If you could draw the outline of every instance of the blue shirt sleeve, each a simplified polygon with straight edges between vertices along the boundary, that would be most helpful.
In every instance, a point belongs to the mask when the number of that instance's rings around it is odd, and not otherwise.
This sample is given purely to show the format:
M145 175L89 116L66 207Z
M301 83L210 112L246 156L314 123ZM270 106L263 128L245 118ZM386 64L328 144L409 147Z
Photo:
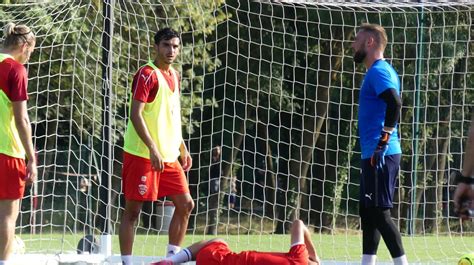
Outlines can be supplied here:
M391 88L396 89L397 87L389 70L388 69L380 68L375 68L371 74L371 85L374 89L377 96L378 96L386 90Z

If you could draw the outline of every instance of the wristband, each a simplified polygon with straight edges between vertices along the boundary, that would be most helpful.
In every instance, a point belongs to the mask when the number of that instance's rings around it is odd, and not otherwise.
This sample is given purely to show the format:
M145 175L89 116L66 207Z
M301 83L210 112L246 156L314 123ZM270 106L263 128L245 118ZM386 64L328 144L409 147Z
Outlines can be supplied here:
M378 144L379 146L383 146L387 144L388 144L389 139L391 135L391 132L388 132L384 130L381 131L381 136L380 136Z

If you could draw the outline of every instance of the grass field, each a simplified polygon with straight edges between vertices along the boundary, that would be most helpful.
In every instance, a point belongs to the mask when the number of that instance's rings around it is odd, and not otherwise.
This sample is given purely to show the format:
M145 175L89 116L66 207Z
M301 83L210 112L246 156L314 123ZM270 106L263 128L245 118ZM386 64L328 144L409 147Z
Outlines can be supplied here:
M414 237L404 237L403 240L409 261L427 264L456 264L457 260L463 253L474 252L474 237L448 236L416 236ZM336 235L314 234L313 239L319 254L323 260L350 261L359 261L361 249L361 235ZM38 235L22 234L21 237L25 243L27 253L68 253L75 252L78 243L83 235L74 235L48 234ZM237 252L250 249L262 251L287 251L289 244L289 236L281 235L223 235L219 237L228 241L232 249ZM167 235L137 235L134 246L134 255L141 256L163 256L167 241ZM390 257L385 245L381 242L378 255L378 261L390 261ZM187 234L184 245L204 239L209 239L209 236ZM119 255L118 236L113 236L113 254Z

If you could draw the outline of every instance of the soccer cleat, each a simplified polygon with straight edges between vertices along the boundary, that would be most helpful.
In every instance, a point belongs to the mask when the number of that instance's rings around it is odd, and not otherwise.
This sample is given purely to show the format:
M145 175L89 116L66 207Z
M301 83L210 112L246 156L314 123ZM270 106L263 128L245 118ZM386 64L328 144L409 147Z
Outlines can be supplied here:
M173 265L173 262L168 260L160 260L162 261L154 262L150 263L150 265Z

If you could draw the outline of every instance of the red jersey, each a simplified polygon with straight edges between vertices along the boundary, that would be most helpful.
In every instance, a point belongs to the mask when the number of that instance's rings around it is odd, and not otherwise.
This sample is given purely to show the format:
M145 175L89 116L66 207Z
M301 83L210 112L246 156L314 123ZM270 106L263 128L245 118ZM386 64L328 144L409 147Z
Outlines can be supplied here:
M15 60L11 58L7 58L0 62L0 88L7 96L12 102L17 101L24 101L28 99L27 91L27 87L28 79L26 70L24 66Z
M155 98L159 87L158 83L158 79L156 75L153 71L153 68L147 65L145 65L138 70L134 77L132 85L132 89L133 99L143 102L147 103L152 102ZM175 84L172 74L177 74L177 80L180 80L177 72L172 73L170 68L170 72L159 70L162 74L166 80L170 89L173 91L178 87L179 88L180 84Z
M219 241L211 243L199 251L197 255L196 262L197 265L276 265L274 264L283 265L307 265L309 258L308 252L304 244L299 244L292 247L287 253L269 252L245 251L239 253L235 253L231 251L226 243Z

